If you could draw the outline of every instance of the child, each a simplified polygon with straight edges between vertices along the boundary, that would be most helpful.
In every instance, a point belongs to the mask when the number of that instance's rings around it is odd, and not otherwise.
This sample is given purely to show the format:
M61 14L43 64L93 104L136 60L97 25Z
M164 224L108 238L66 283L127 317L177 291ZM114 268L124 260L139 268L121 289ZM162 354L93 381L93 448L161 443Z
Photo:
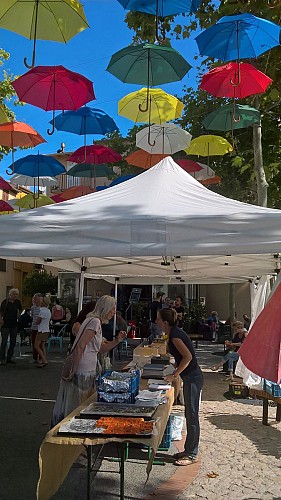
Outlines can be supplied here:
M37 367L40 368L47 366L45 343L48 338L50 330L49 325L51 318L51 312L49 308L50 302L48 297L44 296L42 299L42 304L37 320L38 328L38 332L35 339L35 348L38 353L39 357L39 363Z

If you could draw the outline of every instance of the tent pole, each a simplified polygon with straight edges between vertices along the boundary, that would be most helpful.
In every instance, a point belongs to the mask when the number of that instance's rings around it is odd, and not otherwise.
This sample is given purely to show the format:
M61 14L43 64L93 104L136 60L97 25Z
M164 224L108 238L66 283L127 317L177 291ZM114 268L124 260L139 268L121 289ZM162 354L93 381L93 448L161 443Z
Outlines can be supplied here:
M116 310L117 308L117 302L118 288L118 284L119 278L117 277L116 276L115 281L114 296L116 303ZM116 330L117 318L116 313L115 311L113 326L113 338L114 340L116 334ZM114 364L115 358L115 353L116 349L114 347L112 354L112 361Z
M78 313L82 310L83 302L84 290L85 272L87 268L85 265L85 259L83 256L81 259L81 266L80 281L79 288L78 307Z

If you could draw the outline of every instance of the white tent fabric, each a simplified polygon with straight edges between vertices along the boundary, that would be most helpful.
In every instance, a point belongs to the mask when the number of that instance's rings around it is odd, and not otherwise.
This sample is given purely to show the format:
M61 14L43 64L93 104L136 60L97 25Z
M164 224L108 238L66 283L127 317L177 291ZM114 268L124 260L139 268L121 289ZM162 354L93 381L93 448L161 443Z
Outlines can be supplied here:
M153 276L169 280L185 276L191 280L219 278L226 280L236 277L246 279L257 274L269 274L274 272L276 260L272 254L278 253L281 248L281 211L250 205L226 198L210 191L195 180L168 157L149 170L130 180L107 190L58 204L4 217L0 221L0 256L43 262L51 258L58 268L75 271L80 270L80 257L86 257L87 272L127 276Z

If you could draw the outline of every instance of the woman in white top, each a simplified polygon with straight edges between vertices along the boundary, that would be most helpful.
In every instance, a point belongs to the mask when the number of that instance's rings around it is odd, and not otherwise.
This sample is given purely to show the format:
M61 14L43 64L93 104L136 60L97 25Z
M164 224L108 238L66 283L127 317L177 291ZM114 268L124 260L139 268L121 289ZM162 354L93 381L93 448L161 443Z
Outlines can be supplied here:
M51 318L51 312L49 308L50 303L50 299L45 296L42 299L42 303L37 320L38 327L38 331L35 340L34 348L38 352L39 358L39 363L37 367L40 368L47 366L45 343L48 338L50 330L49 326Z
M120 331L116 339L110 342L103 342L102 336L101 323L107 323L114 316L116 309L115 299L110 296L106 295L99 298L93 311L89 313L81 325L74 341L71 352L75 353L75 374L71 380L67 380L61 379L57 400L54 408L51 426L54 426L64 418L91 395L95 390L95 386L97 362L97 356L99 352L104 353L109 351L119 344L126 336L126 332Z

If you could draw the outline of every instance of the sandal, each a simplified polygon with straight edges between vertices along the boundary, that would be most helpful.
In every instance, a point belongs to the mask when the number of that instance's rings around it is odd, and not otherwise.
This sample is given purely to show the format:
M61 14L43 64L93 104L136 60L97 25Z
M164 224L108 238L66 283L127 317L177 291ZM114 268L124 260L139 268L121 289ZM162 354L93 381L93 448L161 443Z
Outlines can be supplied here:
M42 368L47 366L49 364L47 363L42 363L38 365L37 368Z
M191 465L197 462L198 462L198 458L191 458L187 456L184 457L175 461L174 464L174 465L181 466L186 466Z
M176 460L178 460L182 458L187 457L187 456L184 450L183 452L179 452L173 455L173 458Z

